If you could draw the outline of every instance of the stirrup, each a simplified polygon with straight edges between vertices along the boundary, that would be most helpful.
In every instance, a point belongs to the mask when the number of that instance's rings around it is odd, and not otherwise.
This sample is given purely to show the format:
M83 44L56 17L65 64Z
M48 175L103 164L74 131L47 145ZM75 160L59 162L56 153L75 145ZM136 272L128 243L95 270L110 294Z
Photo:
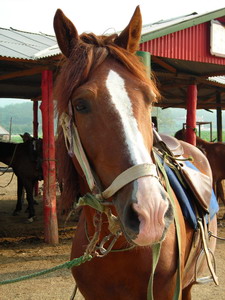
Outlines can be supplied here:
M201 262L201 259L203 255L206 255L204 248L203 247L200 253L197 258L195 269L195 283L198 284L203 284L211 282L213 282L214 281L218 286L218 283L216 283L213 277L212 274L207 276L202 277L198 277L198 266ZM216 275L216 264L214 255L212 251L208 247L208 250L211 256L212 257L208 259L211 259L214 272ZM217 276L216 277L217 279Z
M218 280L218 278L216 274L216 267L215 258L213 252L209 249L206 241L205 232L202 224L202 220L200 219L198 219L198 223L202 239L203 246L202 250L199 255L197 259L195 271L195 282L198 283L205 283L213 281L217 285L219 285ZM207 264L211 275L205 277L199 278L197 278L197 269L198 261L200 257L203 254L205 254ZM212 260L211 261L210 254L212 258Z

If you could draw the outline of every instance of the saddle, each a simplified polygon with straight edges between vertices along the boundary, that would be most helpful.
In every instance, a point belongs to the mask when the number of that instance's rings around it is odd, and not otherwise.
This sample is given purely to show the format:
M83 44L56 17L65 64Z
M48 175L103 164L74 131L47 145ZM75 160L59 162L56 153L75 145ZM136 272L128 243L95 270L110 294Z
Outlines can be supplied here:
M187 260L185 264L184 273L188 274L194 261L196 260L196 253L197 245L202 245L200 254L198 255L195 267L195 272L194 283L205 283L213 281L218 285L218 278L215 272L215 259L213 254L208 245L207 222L217 213L219 208L215 195L212 190L212 183L210 178L199 171L194 165L189 162L181 161L184 153L184 150L180 142L176 138L162 134L159 135L155 130L153 130L154 140L154 147L158 150L157 153L161 153L161 157L160 159L163 163L171 186L177 197L184 216L190 224L195 230L195 238L193 239L191 248ZM206 258L207 264L211 275L199 278L198 275L198 268L201 264L204 257ZM188 189L192 192L192 200L194 194L197 203L192 203L192 201L188 199ZM187 188L180 188L183 180L187 187Z
M189 161L183 161L184 150L180 142L176 138L164 134L160 134L153 130L154 134L154 147L160 151L158 152L166 155L169 167L176 173L178 178L181 182L184 187L188 187L193 194L197 202L198 207L203 210L203 214L209 214L211 200L212 194L212 182L210 177L202 173Z

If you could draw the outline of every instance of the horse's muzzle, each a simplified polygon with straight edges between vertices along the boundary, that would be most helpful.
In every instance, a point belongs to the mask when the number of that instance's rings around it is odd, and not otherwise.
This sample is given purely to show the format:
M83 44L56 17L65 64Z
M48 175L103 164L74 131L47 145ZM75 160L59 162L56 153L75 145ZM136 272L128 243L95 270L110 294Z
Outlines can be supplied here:
M124 187L118 194L114 202L116 208L121 222L122 229L127 239L140 246L148 246L161 241L164 239L166 232L173 219L173 210L167 194L156 178L143 177Z

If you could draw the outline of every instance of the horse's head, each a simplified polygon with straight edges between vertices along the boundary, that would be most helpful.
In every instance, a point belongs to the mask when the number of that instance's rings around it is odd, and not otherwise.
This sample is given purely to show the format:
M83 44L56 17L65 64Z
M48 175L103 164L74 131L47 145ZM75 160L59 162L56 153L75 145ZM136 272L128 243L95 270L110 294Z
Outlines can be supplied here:
M139 7L138 6L129 24L119 35L103 36L96 36L92 34L83 34L79 36L75 27L64 15L61 10L57 10L54 21L54 26L59 47L66 58L58 83L58 105L59 117L65 111L72 116L73 121L76 125L82 145L92 169L102 190L106 189L119 174L133 166L143 164L154 166L154 158L152 152L153 138L150 111L153 103L156 99L158 92L152 80L147 77L145 68L136 55L140 39L142 25ZM135 178L132 182L126 184L113 195L112 200L120 220L123 231L128 239L139 245L148 245L162 240L169 225L173 218L172 209L167 194L160 183L155 169L150 175ZM76 169L80 172L76 157L71 156ZM64 186L69 182L69 175L64 172ZM60 142L60 147L65 150L65 146ZM69 160L67 155L67 166ZM62 169L66 170L64 164ZM59 133L59 138L63 136Z
M186 130L184 129L180 129L182 130L177 131L174 136L176 137L174 138L178 138L177 139L185 141L186 139Z

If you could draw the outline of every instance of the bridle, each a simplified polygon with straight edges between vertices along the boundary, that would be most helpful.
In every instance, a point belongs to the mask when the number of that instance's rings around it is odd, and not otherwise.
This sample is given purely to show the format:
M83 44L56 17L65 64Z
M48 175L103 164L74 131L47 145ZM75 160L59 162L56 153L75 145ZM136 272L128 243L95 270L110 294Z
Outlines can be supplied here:
M117 176L110 185L109 187L102 191L100 185L98 184L99 180L92 170L82 145L76 125L73 116L72 106L70 102L69 107L69 113L62 113L59 120L59 125L62 127L66 146L68 153L71 157L75 157L78 164L89 188L90 192L79 198L76 207L88 205L96 210L98 215L104 213L106 214L108 221L110 234L103 239L102 246L100 249L101 254L107 254L120 235L122 234L122 229L118 217L112 214L110 206L114 204L107 200L116 194L116 193L126 185L139 178L146 176L151 176L159 179L157 172L156 165L152 163L145 163L132 166ZM107 250L104 249L103 244L111 239L114 239ZM95 228L95 234L99 237L100 230L98 225L94 224ZM101 223L101 218L99 218L99 222ZM94 219L92 223L96 223ZM96 244L98 238L96 237Z
M157 172L156 165L152 163L146 163L135 165L129 168L117 176L108 188L106 188L103 192L98 185L96 179L96 175L94 175L89 163L88 159L81 143L77 128L73 120L73 117L71 113L68 114L64 112L60 118L60 124L62 127L66 146L68 153L71 157L75 156L81 169L83 173L91 193L93 194L103 202L111 197L122 188L129 183L139 178L146 176L150 176L155 177L159 180ZM71 109L68 110L71 111Z

